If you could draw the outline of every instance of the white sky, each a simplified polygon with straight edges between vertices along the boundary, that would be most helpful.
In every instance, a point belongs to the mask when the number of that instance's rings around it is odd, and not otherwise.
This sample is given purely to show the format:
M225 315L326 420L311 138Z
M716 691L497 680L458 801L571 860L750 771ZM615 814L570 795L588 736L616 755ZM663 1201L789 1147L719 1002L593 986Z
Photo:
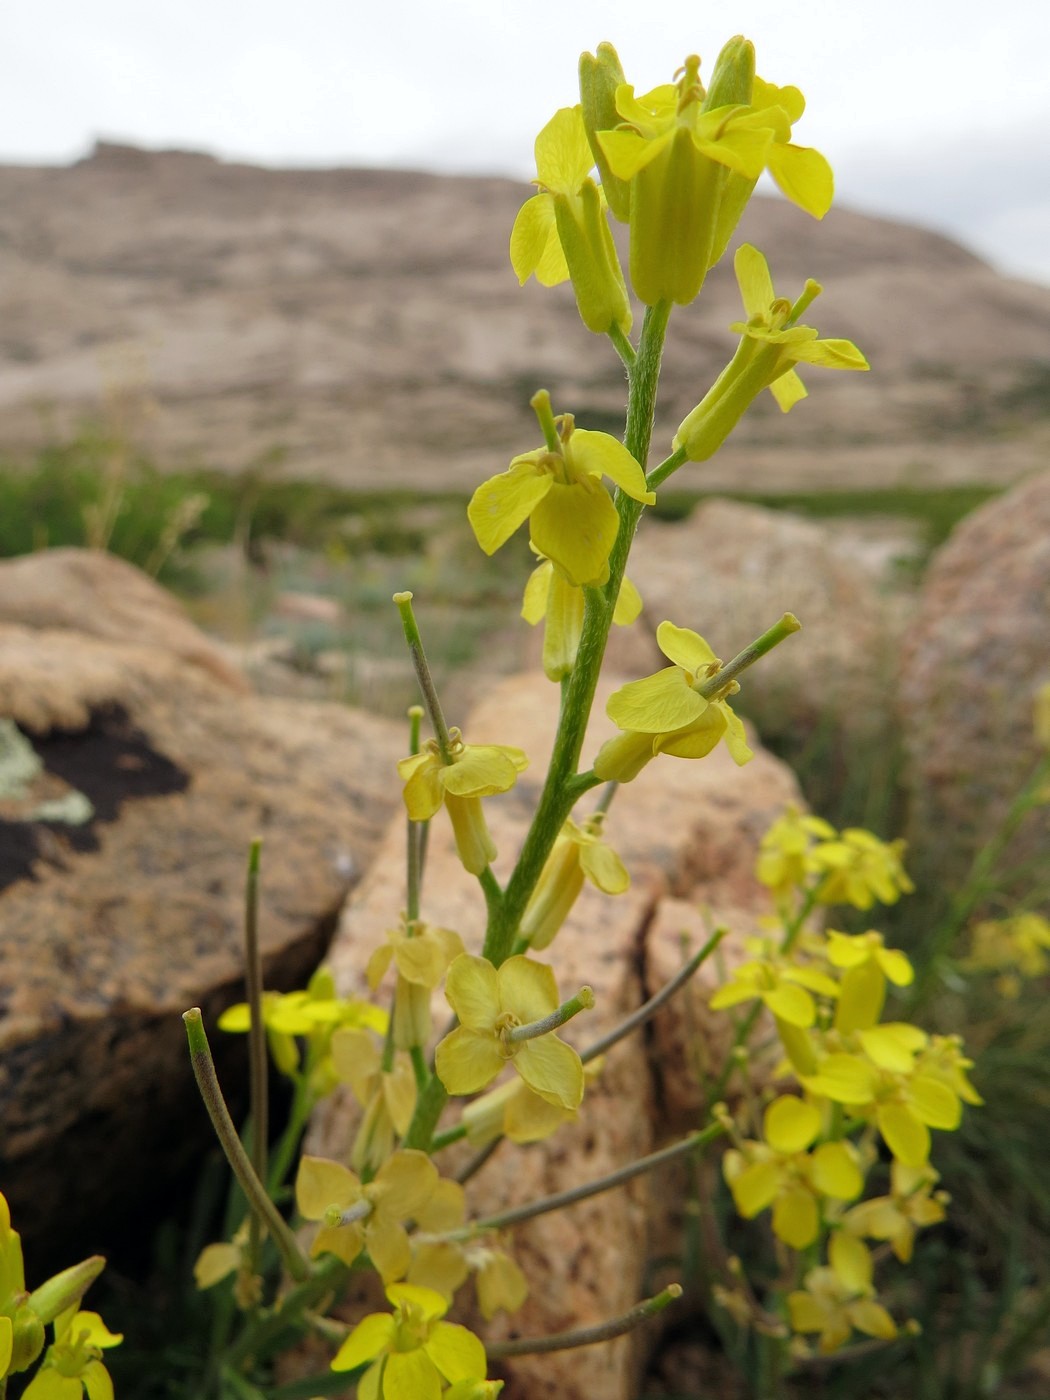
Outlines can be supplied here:
M628 79L641 91L670 77L687 52L700 52L707 75L723 41L737 31L755 40L762 77L799 86L810 104L795 139L825 151L836 170L840 202L944 229L1012 274L1050 280L1050 6L1043 0L595 0L200 0L0 0L0 161L64 163L85 153L97 135L154 147L190 147L265 164L367 164L531 176L532 139L556 108L576 101L576 56L605 38L617 45Z

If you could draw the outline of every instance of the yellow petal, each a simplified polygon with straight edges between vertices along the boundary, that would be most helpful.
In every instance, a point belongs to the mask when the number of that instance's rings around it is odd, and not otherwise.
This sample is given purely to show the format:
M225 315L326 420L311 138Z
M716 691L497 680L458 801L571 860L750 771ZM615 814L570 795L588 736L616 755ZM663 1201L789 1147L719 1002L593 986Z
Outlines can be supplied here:
M443 774L445 791L460 797L485 797L508 791L514 784L518 774L528 768L528 759L522 750L507 746L487 745L467 745L452 764L445 767Z
M547 601L554 571L552 566L548 560L543 560L530 575L524 592L521 616L528 624L534 626L544 619L547 609Z
M605 475L634 500L649 505L655 504L656 495L647 489L643 469L624 445L609 434L576 428L570 440L574 463L594 476Z
M782 192L794 203L817 219L822 219L831 206L834 194L834 179L832 170L826 158L816 150L787 143L773 145L769 152L767 165L770 173Z
M535 156L539 182L547 189L569 195L575 194L593 166L594 160L587 137L580 106L560 108L537 136L535 144Z
M523 1079L534 1091L549 1101L571 1110L578 1108L582 1100L584 1081L582 1064L576 1051L551 1033L526 1042L522 1045L514 1059L515 1066Z
M778 406L783 413L787 413L799 402L808 397L808 392L801 378L794 370L789 368L772 381L768 387Z
M928 1160L930 1141L928 1129L910 1108L902 1104L891 1102L879 1106L876 1117L879 1129L887 1145L898 1160L909 1166L921 1166Z
M854 1157L847 1144L840 1142L823 1143L814 1151L810 1165L810 1179L818 1191L837 1200L853 1200L863 1191L863 1177Z
M528 1283L516 1262L502 1251L495 1251L477 1273L476 1280L479 1307L484 1319L491 1320L500 1309L512 1314L525 1303L529 1293Z
M550 966L520 955L505 960L497 972L499 1002L503 1011L511 1011L524 1023L541 1020L557 1009L559 1002L555 976Z
M849 1306L849 1316L856 1328L867 1335L887 1340L897 1337L897 1328L891 1316L882 1305L871 1299L861 1299Z
M401 1278L407 1273L411 1260L411 1252L407 1232L398 1221L387 1216L377 1214L366 1223L364 1230L365 1241L370 1256L386 1285Z
M401 1220L412 1218L430 1198L439 1180L437 1168L425 1153L414 1149L404 1149L397 1152L381 1167L369 1189L369 1193L383 1213Z
M301 1159L296 1181L295 1192L298 1209L306 1220L321 1221L330 1205L344 1210L361 1198L362 1189L359 1178L341 1163L305 1154Z
M496 968L485 958L463 953L452 962L447 974L445 995L463 1027L478 1031L492 1031L502 1008L500 1003L499 982Z
M383 1400L440 1400L442 1385L438 1369L422 1347L418 1347L413 1350L392 1352L386 1359L382 1386Z
M442 1321L435 1324L423 1348L446 1380L452 1383L461 1380L485 1378L487 1368L487 1359L483 1345L476 1335L461 1325Z
M626 730L651 734L669 734L695 724L708 708L708 702L691 688L684 672L676 665L637 681L631 682L618 689L609 699L606 709L609 718L620 727Z
M630 876L620 857L605 842L585 843L580 849L580 864L586 876L597 888L610 895L617 895L626 891L630 884Z
M793 1095L783 1095L774 1100L764 1112L763 1129L766 1141L777 1151L784 1154L792 1154L803 1151L813 1142L820 1130L822 1121L820 1111L813 1105Z
M482 483L474 493L468 507L468 518L480 546L485 553L491 555L507 541L537 507L555 482L549 470L535 462L534 455L513 460L507 471Z
M780 1187L783 1176L783 1169L780 1163L773 1161L754 1162L744 1168L730 1183L731 1189L738 1212L744 1219L752 1219L772 1203Z
M570 582L580 587L600 585L607 578L609 556L619 528L619 517L606 488L593 477L585 476L569 485L551 481L549 488L532 510L530 520L531 538L536 548L561 568Z
M829 1263L835 1275L847 1291L853 1294L864 1294L871 1288L873 1273L873 1264L871 1253L861 1240L845 1231L840 1230L832 1235L828 1251Z
M396 1321L392 1315L384 1313L367 1315L357 1324L341 1346L331 1364L331 1369L338 1371L355 1369L378 1356L392 1345Z
M533 273L542 286L558 285L568 279L569 271L556 228L554 202L549 194L541 193L528 200L520 209L513 225L510 242L510 258L514 272L522 286Z
M801 1188L791 1188L778 1197L774 1204L772 1227L775 1234L793 1249L800 1250L807 1248L816 1239L819 1229L819 1214L816 1202L811 1193Z
M643 601L636 587L628 578L624 576L614 609L613 620L615 625L628 625L635 621L642 611Z
M436 1073L450 1094L463 1095L475 1093L485 1088L500 1072L506 1063L495 1035L473 1031L461 1026L454 1030L438 1044L435 1055Z
M767 260L754 245L741 244L734 257L734 267L743 305L749 319L759 318L764 321L768 318L775 295Z
M927 1075L916 1074L909 1083L909 1097L915 1112L922 1122L931 1127L951 1131L957 1129L961 1120L961 1104L956 1094L944 1083Z

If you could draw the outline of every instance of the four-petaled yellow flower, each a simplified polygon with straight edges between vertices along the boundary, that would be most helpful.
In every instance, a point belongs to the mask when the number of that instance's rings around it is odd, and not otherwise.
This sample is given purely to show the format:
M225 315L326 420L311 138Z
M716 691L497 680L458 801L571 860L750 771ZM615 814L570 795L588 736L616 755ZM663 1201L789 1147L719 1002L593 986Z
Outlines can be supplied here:
M446 996L461 1024L436 1046L436 1072L450 1094L465 1095L483 1090L511 1060L523 1080L544 1099L569 1111L579 1107L583 1092L583 1068L578 1053L550 1031L522 1041L511 1039L512 1030L548 1019L560 1006L553 970L522 955L509 958L497 969L485 959L464 953L451 964L446 981Z
M508 791L528 765L528 759L520 749L506 746L464 744L458 730L449 729L449 762L444 762L436 740L427 740L420 752L398 761L398 771L405 784L403 795L409 818L414 821L428 821L444 803L451 820L460 860L470 873L478 875L495 859L497 852L487 828L481 806L481 798Z
M882 934L874 930L853 936L829 929L825 952L830 964L842 973L835 1019L835 1029L845 1034L857 1030L874 1027L883 1011L887 980L900 987L910 985L915 974L904 952L885 947Z
M448 1382L454 1391L460 1384L484 1382L488 1362L482 1341L465 1327L442 1321L449 1304L438 1292L410 1284L393 1284L386 1289L386 1295L395 1310L392 1314L370 1314L361 1320L342 1344L330 1366L335 1371L348 1371L372 1363L358 1384L359 1400L441 1400ZM464 1388L457 1393L470 1396L472 1390Z
M764 1142L748 1142L726 1153L722 1167L740 1215L751 1220L772 1204L774 1234L796 1250L806 1249L817 1238L821 1221L820 1199L824 1197L846 1202L859 1196L864 1186L854 1147L840 1140L821 1143L812 1153L808 1151L822 1129L822 1114L816 1106L792 1095L782 1095L766 1108L763 1123Z
M834 998L839 988L831 978L817 968L800 964L779 955L763 941L756 940L747 944L762 954L738 966L730 980L714 992L709 1002L712 1009L718 1010L759 998L778 1021L794 1027L807 1028L814 1025L816 1018L816 1004L811 993Z
M756 869L757 878L781 899L804 888L813 872L811 853L817 842L836 838L835 829L825 820L790 805L785 812L772 823L761 840Z
M909 1167L895 1159L891 1165L891 1195L866 1200L853 1207L843 1218L843 1226L852 1233L881 1241L888 1241L896 1257L904 1264L909 1263L913 1252L915 1236L919 1229L942 1221L945 1217L946 1193L931 1194L940 1176L928 1163L918 1167Z
M452 960L465 951L461 937L455 931L403 918L400 927L386 931L387 942L375 949L368 962L367 977L373 992L381 982L393 960L397 969L393 1019L394 1044L401 1050L427 1044L432 1028L430 1005L431 993L439 984Z
M474 493L467 514L479 545L486 554L494 554L528 518L532 543L576 587L601 586L608 579L608 559L619 528L619 517L601 477L606 476L632 499L647 505L655 504L655 494L647 489L642 468L622 443L607 433L575 429L572 415L566 414L556 419L559 444L557 452L546 447L515 457L506 471L484 482Z
M123 1335L111 1333L97 1312L81 1311L74 1305L54 1319L54 1340L47 1352L39 1370L23 1393L24 1400L79 1400L85 1392L90 1400L111 1400L114 1394L112 1380L102 1360L103 1350L120 1345Z
M526 202L519 212L511 233L510 252L513 268L522 285L533 273L542 285L553 286L571 277L581 317L589 330L603 335L616 325L625 333L630 330L632 318L625 283L607 220L602 192L589 173L595 165L579 106L560 109L535 139L537 183L542 192Z
M394 1153L380 1168L374 1179L366 1184L341 1163L307 1155L302 1156L295 1186L296 1201L301 1214L306 1220L323 1222L311 1248L311 1256L332 1252L350 1266L365 1247L386 1284L404 1276L411 1262L410 1240L402 1222L414 1218L436 1189L438 1171L426 1154L409 1148Z
M869 831L859 828L843 829L837 840L822 843L813 853L814 866L824 877L817 893L818 903L826 904L848 903L861 910L867 910L877 901L886 905L896 903L902 893L910 893L915 889L903 867L902 860L905 844L903 840L884 842Z
M551 681L559 681L570 674L575 664L584 619L585 597L583 590L573 584L547 559L542 559L530 576L526 585L521 612L523 619L532 626L544 621L544 631L542 661L544 672ZM625 626L635 621L642 609L642 598L629 579L623 578L611 621L614 625Z
M723 737L734 761L740 766L753 758L742 723L729 706L727 697L740 689L735 679L719 688L716 679L723 665L705 640L696 633L664 621L657 629L657 643L673 665L649 677L624 685L611 696L606 706L608 716L625 732L603 745L593 768L602 780L628 781L658 752L686 758L700 758L711 752Z
M835 1351L847 1341L854 1329L872 1337L889 1340L897 1336L897 1328L888 1312L874 1297L872 1258L860 1239L839 1231L832 1238L829 1248L829 1266L812 1269L804 1278L804 1289L791 1292L787 1301L792 1329L799 1333L819 1333L819 1351L826 1354Z
M350 1165L358 1172L375 1172L394 1151L396 1139L406 1133L416 1105L417 1087L414 1073L407 1054L396 1055L389 1070L384 1070L381 1051L365 1031L345 1028L335 1033L332 1043L332 1061L337 1079L349 1084L364 1112L350 1155Z
M808 394L793 366L803 362L833 369L863 371L870 365L852 342L841 339L819 340L817 330L795 323L823 288L810 278L796 303L776 297L765 257L754 247L745 243L735 253L734 266L747 320L730 325L742 338L735 355L702 401L681 423L673 444L684 451L689 461L706 461L720 447L763 388L769 388L784 413Z
M515 1312L522 1306L529 1293L528 1283L515 1261L492 1241L452 1241L428 1238L461 1229L466 1220L466 1201L462 1185L442 1178L430 1200L416 1217L419 1232L413 1240L413 1260L406 1279L410 1283L433 1289L449 1301L470 1273L474 1273L479 1305L483 1317L490 1321L498 1311Z

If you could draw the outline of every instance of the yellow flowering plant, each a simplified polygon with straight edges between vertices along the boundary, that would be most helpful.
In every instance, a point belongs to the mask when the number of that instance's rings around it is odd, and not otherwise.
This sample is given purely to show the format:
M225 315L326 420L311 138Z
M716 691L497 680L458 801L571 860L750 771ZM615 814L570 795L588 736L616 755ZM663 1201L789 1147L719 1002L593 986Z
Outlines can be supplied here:
M752 760L752 742L733 704L745 672L800 629L788 612L756 638L728 636L716 618L662 620L655 635L669 666L619 686L606 708L619 733L590 755L585 738L610 628L638 618L643 602L624 572L636 530L666 479L715 453L764 388L786 413L806 397L797 367L866 370L860 350L800 322L821 286L809 279L794 302L776 294L765 255L745 242L733 254L745 317L729 326L726 367L697 401L657 461L651 453L661 361L672 315L695 299L723 253L763 170L810 216L824 217L834 189L826 159L792 139L806 104L799 90L756 77L753 45L739 36L725 45L705 86L698 57L689 54L673 80L637 96L610 44L581 58L579 103L561 106L536 138L536 187L510 230L510 263L520 282L571 283L582 320L621 360L628 383L623 437L583 427L541 387L531 398L542 438L476 487L466 513L479 547L491 556L525 523L539 562L525 586L523 619L544 626L543 670L560 691L559 722L526 837L499 865L485 805L514 789L530 758L512 742L472 744L445 717L409 592L393 597L421 691L400 764L407 850L403 917L395 929L379 930L366 969L372 1000L343 997L324 970L301 993L264 992L256 932L260 850L251 853L246 904L248 998L220 1018L221 1029L249 1034L251 1117L243 1143L224 1103L199 1009L185 1014L194 1075L239 1187L227 1240L210 1245L198 1262L197 1281L222 1301L200 1397L267 1396L278 1352L309 1331L329 1342L331 1369L293 1390L301 1395L353 1384L361 1400L487 1400L500 1390L499 1366L513 1355L597 1344L640 1325L680 1296L673 1283L621 1315L549 1337L490 1338L491 1317L523 1307L535 1283L514 1259L513 1227L728 1139L722 1174L737 1213L748 1222L768 1217L780 1271L769 1285L729 1266L713 1291L738 1329L754 1328L770 1358L768 1396L789 1369L860 1336L885 1343L901 1330L874 1285L882 1251L908 1263L917 1233L943 1218L930 1134L957 1128L964 1104L979 1104L960 1042L884 1016L886 1000L912 982L911 963L876 932L824 931L814 915L836 905L867 911L910 890L899 845L795 811L783 814L763 840L758 865L781 927L756 939L710 999L711 1015L734 1017L733 1049L709 1094L710 1114L683 1139L601 1177L488 1217L471 1211L469 1183L499 1142L536 1143L588 1111L587 1091L612 1043L642 1027L721 944L719 929L670 982L604 1037L585 1043L591 987L560 988L549 956L585 883L614 898L629 889L630 872L616 850L614 798L647 764L704 760L722 741L737 766ZM426 919L423 883L429 824L446 821L485 911L484 935L475 943ZM347 1162L298 1151L311 1108L340 1084L353 1091L358 1124ZM99 1335L75 1316L57 1332L42 1375L61 1372L100 1400ZM749 1088L736 1114L721 1099L755 1037L779 1042L764 1101ZM267 1051L294 1089L290 1121L271 1153L267 1128ZM376 1274L390 1309L362 1311L354 1274ZM628 276L622 271L609 219L628 227ZM452 1020L435 1031L432 1002L443 995ZM480 1317L457 1312L472 1278ZM473 1157L444 1156L456 1142ZM637 328L631 296L646 308Z

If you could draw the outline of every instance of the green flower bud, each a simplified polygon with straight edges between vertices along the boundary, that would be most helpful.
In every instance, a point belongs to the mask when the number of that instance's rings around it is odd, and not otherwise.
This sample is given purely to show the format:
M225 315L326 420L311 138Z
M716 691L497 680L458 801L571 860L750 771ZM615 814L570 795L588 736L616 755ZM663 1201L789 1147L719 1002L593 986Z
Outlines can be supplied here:
M616 176L609 165L597 136L597 132L613 128L620 120L615 104L616 90L626 82L616 51L611 44L603 43L598 45L597 56L586 52L580 56L579 73L582 113L588 141L600 174L609 209L620 222L628 223L630 206L630 182Z
M52 1323L59 1314L80 1303L87 1290L104 1269L106 1261L104 1257L96 1255L90 1257L50 1278L31 1293L28 1299L28 1306L44 1324Z

